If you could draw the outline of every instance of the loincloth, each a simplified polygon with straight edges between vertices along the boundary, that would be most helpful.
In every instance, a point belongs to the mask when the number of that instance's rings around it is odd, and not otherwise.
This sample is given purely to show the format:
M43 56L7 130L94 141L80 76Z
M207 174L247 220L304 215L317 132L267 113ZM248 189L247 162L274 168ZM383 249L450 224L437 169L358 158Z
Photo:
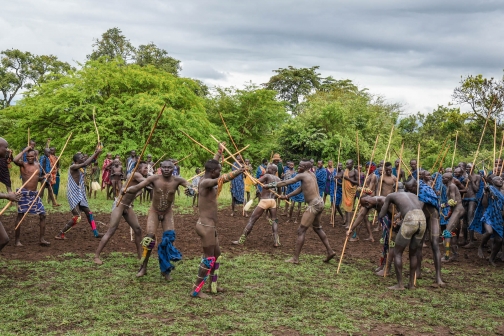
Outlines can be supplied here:
M318 198L318 199L314 201L314 203L308 206L307 205L306 211L312 213L318 214L322 212L324 208L323 198Z
M271 209L276 209L276 200L274 199L261 199L258 205L256 205L264 210Z
M25 213L27 212L31 214L45 214L45 209L43 205L40 197L38 197L38 191L30 191L25 189L17 190L17 192L22 196L18 202L18 213Z
M415 209L408 212L404 217L399 231L396 237L395 241L397 245L402 246L408 246L410 242L413 238L418 242L423 238L426 228L426 220L423 211L419 209Z

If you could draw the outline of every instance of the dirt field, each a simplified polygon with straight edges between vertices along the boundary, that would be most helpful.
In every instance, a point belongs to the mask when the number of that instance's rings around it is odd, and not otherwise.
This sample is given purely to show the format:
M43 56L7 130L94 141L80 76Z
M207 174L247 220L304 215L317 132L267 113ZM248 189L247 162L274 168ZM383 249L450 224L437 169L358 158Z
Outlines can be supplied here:
M57 256L70 252L75 253L83 257L87 254L95 252L99 240L93 237L89 225L84 219L66 235L68 239L64 241L55 240L54 237L70 218L70 213L66 214L57 213L48 215L47 220L46 238L51 242L51 247L43 247L38 245L38 216L29 216L22 225L21 241L24 247L13 247L14 229L14 215L2 217L2 222L8 233L11 241L0 254L4 259L33 260L40 260L50 256ZM228 209L219 212L218 234L222 252L228 254L234 255L246 252L257 251L269 254L289 254L293 252L297 235L297 224L286 222L286 217L280 216L279 232L282 246L274 249L271 228L264 216L257 222L244 247L231 245L231 241L239 238L248 219L241 216L231 217ZM187 258L202 254L199 239L194 230L194 226L197 220L197 214L190 215L175 215L175 222L177 237L175 245ZM360 234L361 240L357 242L348 242L345 254L344 263L350 263L353 258L368 260L370 269L375 267L379 259L381 246L379 242L382 232L374 232L375 243L362 241L366 234L362 226ZM119 228L104 250L103 255L106 259L108 252L134 252L134 244L130 240L129 227L123 219ZM341 220L338 216L334 229L329 223L329 213L324 213L322 221L323 227L334 250L339 254L344 243L345 233ZM486 261L477 258L476 249L462 251L461 258L452 264L470 268L489 265ZM317 254L325 254L325 249L314 232L310 229L307 234L302 253ZM105 232L110 218L109 214L95 214L95 219L100 232ZM424 258L431 259L430 248L424 248ZM139 219L143 230L145 227L146 217L141 215ZM433 268L432 263L424 263L424 267ZM162 236L162 231L159 227L157 234L158 238ZM452 265L442 265L450 269Z

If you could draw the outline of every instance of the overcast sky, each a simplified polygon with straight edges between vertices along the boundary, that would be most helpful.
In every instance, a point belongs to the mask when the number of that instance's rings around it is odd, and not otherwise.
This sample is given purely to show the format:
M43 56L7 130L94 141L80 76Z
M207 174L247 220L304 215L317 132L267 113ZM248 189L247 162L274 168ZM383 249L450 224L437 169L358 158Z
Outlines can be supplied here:
M0 4L0 49L15 48L39 54L53 54L68 62L82 61L92 51L91 42L109 28L119 27L135 46L153 41L183 63L182 76L198 78L210 85L241 86L248 81L266 83L274 69L287 66L308 67L319 65L321 74L339 79L351 79L361 87L368 87L372 93L382 95L390 102L403 103L405 113L430 112L439 104L447 104L462 75L480 74L501 78L504 67L504 1L455 0L389 1L338 1L316 0L309 1L261 0L249 1L227 0L172 1L90 0L69 1L43 0L2 0Z

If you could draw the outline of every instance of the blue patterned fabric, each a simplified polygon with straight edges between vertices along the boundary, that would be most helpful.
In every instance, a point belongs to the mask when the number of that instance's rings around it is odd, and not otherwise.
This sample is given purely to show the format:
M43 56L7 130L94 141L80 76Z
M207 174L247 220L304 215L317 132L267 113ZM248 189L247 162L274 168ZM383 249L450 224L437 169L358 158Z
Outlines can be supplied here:
M40 166L40 174L41 176L47 174L51 171L51 164L50 160L46 155L42 155L40 158L39 162Z
M485 223L491 226L494 231L502 238L504 234L503 222L504 223L501 212L503 208L504 204L504 197L499 190L493 186L489 186L490 191L488 199L488 205L485 210L481 201L479 203L476 209L475 216L469 228L471 230L482 234L486 232L483 224Z
M71 174L71 172L69 169L68 176L67 193L67 197L71 210L75 208L78 205L85 207L89 207L86 195L86 191L84 181L84 177L85 173L83 169L79 169L80 176L79 179L79 185L76 184Z
M174 242L176 238L176 234L174 230L168 230L163 233L162 240L158 247L158 256L160 268L161 272L165 274L170 273L176 267L170 263L172 262L181 261L182 255L178 249L173 246L173 242Z
M130 157L127 160L126 164L127 168L127 175L129 175L134 169L137 162L137 160L136 158L134 159Z
M232 180L231 181L231 193L233 198L235 202L235 204L243 204L244 202L245 185L244 182L243 173ZM232 168L232 172L240 168L240 165L236 162L235 161Z
M410 176L412 176L416 181L417 177L417 173L418 169L416 170L414 170Z
M17 189L16 192L20 193L21 197L18 203L18 213L25 213L27 212L31 214L45 214L45 209L41 201L41 198L37 196L39 191L30 191L23 188L22 190ZM28 212L28 210L31 205L31 208Z
M398 169L394 167L392 169L392 176L393 174L396 178L397 177Z
M341 182L342 184L342 179L338 179L338 184L336 184L336 182L335 178L337 174L336 168L333 172L332 177L330 188L330 191L331 203L334 203L334 189L335 185L337 185L336 194L336 205L341 205L342 199L342 187Z
M324 192L326 183L327 173L326 169L322 167L322 168L316 170L315 174L319 191L320 196L322 196Z
M298 182L291 184L287 186L287 194L291 193L292 192L301 186L301 182L299 180ZM303 193L301 191L301 193L290 198L290 200L294 202L298 202L302 203L305 202ZM291 178L293 178L298 174L296 173L295 173L291 175Z
M442 185L443 187L442 178L442 174L438 172L437 172L432 175L432 178L434 182L434 189L436 192L440 192Z
M447 225L449 220L449 218L445 218L445 216L448 216L450 209L451 208L447 205L448 201L447 192L447 188L443 183L440 190L440 200L441 204L445 204L446 206L445 207L441 207L440 212L440 225Z
M263 164L259 165L256 171L256 179L258 179L263 176L266 172L266 168L268 168L264 165ZM260 185L256 185L257 191L262 192L262 187Z
M439 199L434 190L425 183L424 181L420 180L419 196L418 196L420 201L426 204L427 204L431 205L435 207L439 210Z

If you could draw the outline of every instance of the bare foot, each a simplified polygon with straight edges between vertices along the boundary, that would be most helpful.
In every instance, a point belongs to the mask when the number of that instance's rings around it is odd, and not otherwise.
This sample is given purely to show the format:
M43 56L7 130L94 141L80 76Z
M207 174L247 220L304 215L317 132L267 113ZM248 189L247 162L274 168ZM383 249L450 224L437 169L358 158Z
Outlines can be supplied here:
M62 236L59 234L56 236L55 235L55 239L60 240L66 240L66 237Z
M172 279L171 274L169 273L161 273L161 274L165 279L167 281L171 281Z
M328 263L328 262L336 256L336 254L333 250L330 254L328 254L324 260L324 262Z
M439 280L436 281L433 285L433 286L440 287L442 288L446 286L446 285L443 281L439 279Z
M399 284L397 284L397 285L389 287L388 288L388 289L393 290L405 290L404 286L399 286Z
M351 242L355 242L359 241L359 238L358 237L354 238L352 237L348 240Z
M232 241L231 243L234 245L240 245L239 242L240 241Z
M46 241L43 237L40 241L40 245L43 246L49 246L51 245L50 242Z
M136 275L137 277L141 277L146 275L147 274L146 267L142 266L141 267L139 271Z
M217 293L224 293L225 291L225 289L221 287L217 287L217 289L216 287ZM206 290L207 293L213 293L211 292L211 288L209 285L208 288Z
M299 260L294 258L294 257L291 258L284 261L290 263L295 264L299 264Z
M191 292L191 296L194 298L198 298L205 299L211 298L210 296L206 294L201 291L195 296L193 296Z
M382 269L377 271L376 270L375 275L382 277L383 277L384 273L384 269Z
M491 266L496 267L497 267L496 263L491 259L489 258L488 260Z
M376 228L371 231L375 232L379 232L380 230L380 226L377 226Z
M250 217L249 216L246 212L244 217L246 218Z
M460 247L462 248L465 249L471 249L476 247L476 246L475 242L472 241L467 244Z
M371 236L363 240L365 241L369 241L374 242L374 238Z
M230 215L232 217L236 216L235 215L233 211Z
M61 206L61 204L53 204L52 207L57 207Z
M485 259L485 255L483 250L480 246L478 249L478 257L482 259Z
M102 265L103 263L100 259L99 257L95 257L93 261L95 261L93 262L99 265Z
M17 241L15 244L16 247L21 247L24 245L19 242L21 241Z

